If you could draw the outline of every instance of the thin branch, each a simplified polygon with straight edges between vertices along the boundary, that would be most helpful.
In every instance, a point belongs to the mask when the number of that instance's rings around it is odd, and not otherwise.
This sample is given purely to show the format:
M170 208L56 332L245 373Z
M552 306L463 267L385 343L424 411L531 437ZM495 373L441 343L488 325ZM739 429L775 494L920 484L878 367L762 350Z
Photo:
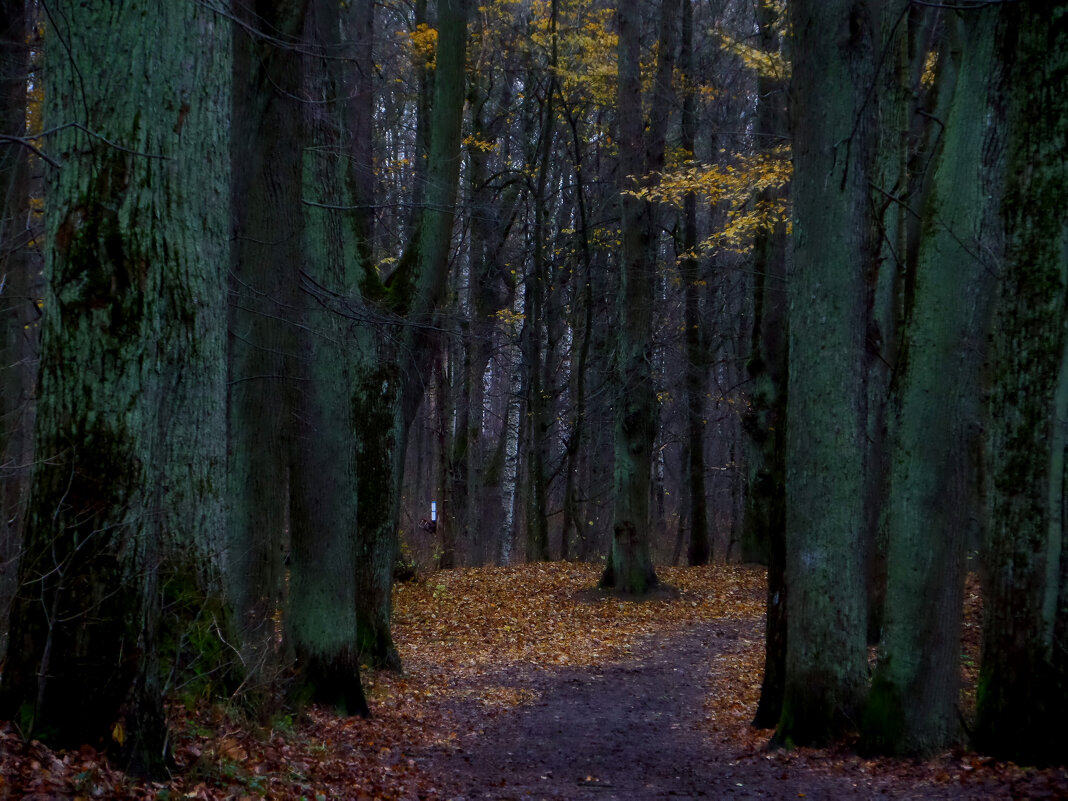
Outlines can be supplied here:
M46 154L28 138L9 135L4 134L0 134L0 142L7 142L20 145L26 148L55 168L61 168L61 164Z

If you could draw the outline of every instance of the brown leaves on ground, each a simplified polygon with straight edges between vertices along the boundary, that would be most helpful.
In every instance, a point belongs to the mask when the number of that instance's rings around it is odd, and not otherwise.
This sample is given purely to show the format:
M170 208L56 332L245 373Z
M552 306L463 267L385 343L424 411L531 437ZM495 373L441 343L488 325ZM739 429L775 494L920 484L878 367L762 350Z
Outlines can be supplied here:
M600 575L598 566L555 563L437 572L418 582L398 586L395 596L395 637L407 673L368 672L364 677L373 719L345 719L318 708L269 728L240 726L222 703L194 714L178 709L173 715L177 772L172 782L156 784L130 780L91 748L54 753L37 742L23 744L9 724L0 729L0 798L385 799L442 799L435 777L422 772L412 754L431 745L448 748L460 737L449 709L457 704L476 705L488 719L535 700L539 682L521 680L559 666L590 667L626 660L645 638L682 631L693 624L721 621L734 623L741 635L726 640L718 658L708 666L704 726L710 748L728 752L734 760L766 763L769 772L795 770L856 775L867 786L892 790L919 784L991 786L1003 797L1057 797L1068 789L1065 770L1034 771L997 763L968 753L948 753L926 762L861 758L845 749L766 752L769 733L749 726L759 697L763 663L764 571L757 568L719 565L699 568L659 568L660 579L670 587L641 602L623 600L593 589ZM972 699L978 653L978 589L969 584L963 666L966 704Z

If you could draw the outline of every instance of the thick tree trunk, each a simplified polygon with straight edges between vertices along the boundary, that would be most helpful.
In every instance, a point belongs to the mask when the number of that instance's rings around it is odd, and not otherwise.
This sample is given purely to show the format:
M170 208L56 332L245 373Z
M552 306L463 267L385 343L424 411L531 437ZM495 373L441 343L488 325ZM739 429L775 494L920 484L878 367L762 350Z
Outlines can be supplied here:
M1068 406L1068 334L1065 323L1068 300L1068 229L1064 212L1068 199L1068 163L1063 145L1068 134L1068 100L1061 85L1068 68L1068 13L1063 2L1036 2L1005 7L1006 32L999 44L1001 60L1009 66L1008 157L1002 212L1007 237L992 338L993 387L991 397L989 455L990 530L986 553L984 645L979 687L976 744L991 755L1022 762L1063 762L1064 722L1068 705L1068 544L1065 540L1065 477Z
M195 4L126 3L123 8L62 1L49 6L63 27L45 34L66 45L51 52L44 88L50 151L65 166L48 174L46 290L36 433L41 460L34 471L20 580L28 590L15 605L0 715L16 719L26 736L45 735L56 745L119 743L127 767L142 774L162 771L166 743L160 668L166 642L179 641L188 622L160 612L162 596L191 605L187 588L215 591L215 538L224 525L225 409L225 279L228 251L229 32L211 12Z
M356 594L357 469L353 430L365 422L351 415L352 373L349 357L349 321L305 300L299 331L301 379L297 386L291 473L290 535L292 540L287 629L301 674L297 693L347 714L369 714L360 682L357 648ZM345 160L337 155L343 152L345 121L359 115L345 114L341 61L333 57L341 50L339 9L331 0L311 0L304 36L330 56L310 62L303 88L309 145L304 152L303 189L306 221L303 253L306 279L345 297L356 291L362 264L353 232L361 227L348 225L340 209L352 206Z
M866 268L869 251L868 161L872 119L864 97L874 77L874 35L878 19L869 3L851 0L795 2L790 6L795 38L791 107L795 168L792 188L795 212L793 271L790 286L786 535L787 637L783 710L776 738L785 745L826 743L855 725L866 686L865 602L860 555L864 506L865 405Z
M911 309L896 377L899 402L892 430L887 559L888 571L881 655L864 719L865 738L869 747L893 753L926 755L957 741L960 638L966 533L976 510L970 507L967 475L974 473L968 446L978 427L979 380L991 286L992 266L979 255L986 251L983 232L989 222L987 198L997 193L983 178L990 173L983 154L998 151L997 127L989 126L992 68L995 64L994 33L998 9L985 9L947 20L960 64L953 100L924 213L926 220L918 250ZM951 86L955 64L941 66Z
M302 55L274 41L249 34L243 26L233 25L234 58L233 69L232 206L234 239L229 288L229 387L228 468L229 491L228 582L237 617L249 686L264 688L263 701L271 694L264 683L278 670L274 616L284 603L284 560L287 549L294 394L298 368L296 329L292 322L304 237L304 216L301 210L301 166L305 132L301 97ZM303 32L306 2L259 3L255 14L239 6L243 21L257 31L263 26L289 41Z
M351 416L356 440L356 496L358 523L356 572L357 582L357 630L360 658L373 666L399 670L401 666L390 632L392 577L397 551L397 526L399 519L400 486L406 440L399 420L401 381L395 366L396 356L387 342L380 342L377 332L366 330L361 332L351 357L354 361L354 381Z

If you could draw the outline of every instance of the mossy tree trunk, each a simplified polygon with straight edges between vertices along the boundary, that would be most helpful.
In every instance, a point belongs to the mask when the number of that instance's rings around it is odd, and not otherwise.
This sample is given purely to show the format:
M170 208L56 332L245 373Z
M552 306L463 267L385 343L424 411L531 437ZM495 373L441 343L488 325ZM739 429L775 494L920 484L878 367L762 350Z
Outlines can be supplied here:
M400 492L408 432L418 410L437 351L438 310L446 287L459 173L464 94L468 0L439 0L437 49L433 78L433 98L424 204L417 209L412 242L384 287L369 264L359 281L363 306L376 312L375 327L362 329L355 368L352 407L357 439L357 504L358 508L357 621L361 657L373 664L399 669L400 663L390 632L392 574L396 558Z
M296 307L300 310L299 343L301 380L297 384L291 473L290 533L292 545L287 628L300 671L296 695L331 706L343 714L369 714L360 681L356 611L357 469L354 430L366 422L352 415L351 397L353 389L350 348L351 321L307 297ZM303 257L304 279L344 297L356 290L361 263L357 246L367 225L353 224L363 215L346 215L342 210L352 206L350 175L344 148L345 121L359 116L346 113L341 39L341 20L338 5L330 0L310 0L303 37L325 55L320 59L309 55L303 89L307 142L303 156L303 190L305 223Z
M864 525L869 534L864 564L868 599L868 642L873 645L880 639L886 580L884 509L889 486L888 419L892 403L890 393L901 323L900 303L902 280L907 268L906 219L909 198L907 172L909 122L913 108L909 101L914 96L909 81L909 42L916 38L912 16L905 11L902 0L883 4L880 33L886 53L881 71L877 76L877 91L873 99L878 109L877 144L872 173L873 224L878 243L868 274L870 317L867 341L868 445ZM927 47L916 47L927 57Z
M613 538L600 586L627 593L642 594L658 584L650 549L650 505L653 446L659 415L653 356L653 326L657 263L658 219L652 203L631 194L622 194L620 202L621 221L620 286L617 300L615 418ZM641 73L641 5L633 0L623 0L616 11L619 31L617 125L621 190L639 190L646 176L663 169L665 137L671 106L671 78L676 57L676 30L680 0L662 0L660 8L660 31L653 99L647 116L643 109Z
M160 773L166 745L160 651L179 639L185 620L160 613L168 587L194 579L206 591L215 591L216 536L224 527L225 467L225 279L228 251L229 32L216 15L194 3L128 2L121 7L61 0L49 6L60 25L45 36L66 46L50 50L44 88L50 154L64 166L48 173L46 277L36 437L40 459L33 475L20 582L26 590L14 606L10 653L3 677L2 715L16 719L24 733L63 746L117 742L127 767L140 773Z
M1068 303L1068 228L1064 211L1068 201L1068 160L1064 146L1068 133L1068 98L1062 88L1068 69L1068 9L1062 1L1006 5L1004 34L998 48L1009 70L1007 167L1002 209L1007 244L993 326L989 458L989 532L985 556L984 643L977 702L978 714L976 744L990 754L1020 762L1063 762L1064 721L1068 711L1068 545L1065 541L1065 477L1068 407L1068 333L1065 326Z
M979 384L993 270L982 254L992 252L983 232L992 230L988 197L997 196L997 165L987 163L988 154L999 152L999 127L991 123L995 57L994 32L999 10L991 8L947 17L951 47L940 77L953 97L926 202L903 347L894 377L898 399L892 430L888 508L887 585L881 654L865 714L864 732L868 747L896 754L927 755L953 744L959 737L958 700L961 620L966 533L977 512L969 502L968 476L974 474L969 445L979 426Z
M864 101L875 72L876 4L851 0L795 0L790 7L795 39L790 107L794 152L794 259L790 282L786 471L787 646L782 714L776 736L779 742L796 745L827 743L855 725L866 687L865 602L860 555L863 537L866 400L864 361L867 318L865 273L870 253L868 179L872 107Z
M264 689L260 700L268 698L268 684L279 667L274 617L284 603L284 559L288 547L290 468L295 387L299 368L296 335L292 311L296 299L304 237L304 217L301 210L301 166L305 132L301 102L303 59L297 50L280 45L276 39L257 36L243 26L233 24L234 54L233 76L232 205L234 239L229 292L229 387L228 470L229 477L228 582L238 621L249 686ZM303 31L306 2L277 1L257 4L256 13L238 6L242 21L254 31L266 27L284 40L295 41Z

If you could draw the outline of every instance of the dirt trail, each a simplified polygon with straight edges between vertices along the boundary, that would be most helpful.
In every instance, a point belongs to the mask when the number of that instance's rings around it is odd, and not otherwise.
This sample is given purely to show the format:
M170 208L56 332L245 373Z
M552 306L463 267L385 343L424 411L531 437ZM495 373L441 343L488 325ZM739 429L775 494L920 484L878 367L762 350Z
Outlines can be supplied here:
M434 777L445 798L468 801L476 799L587 799L619 801L672 798L866 799L1009 798L1015 795L1004 787L913 781L897 773L870 774L859 768L831 770L824 764L764 755L740 755L713 741L700 727L709 672L738 637L760 637L758 627L717 622L696 626L680 634L650 638L635 645L633 659L613 665L579 669L513 671L492 677L497 684L535 694L535 701L488 718L485 708L476 703L455 703L448 712L460 736L455 746L430 748L415 755L421 768Z

